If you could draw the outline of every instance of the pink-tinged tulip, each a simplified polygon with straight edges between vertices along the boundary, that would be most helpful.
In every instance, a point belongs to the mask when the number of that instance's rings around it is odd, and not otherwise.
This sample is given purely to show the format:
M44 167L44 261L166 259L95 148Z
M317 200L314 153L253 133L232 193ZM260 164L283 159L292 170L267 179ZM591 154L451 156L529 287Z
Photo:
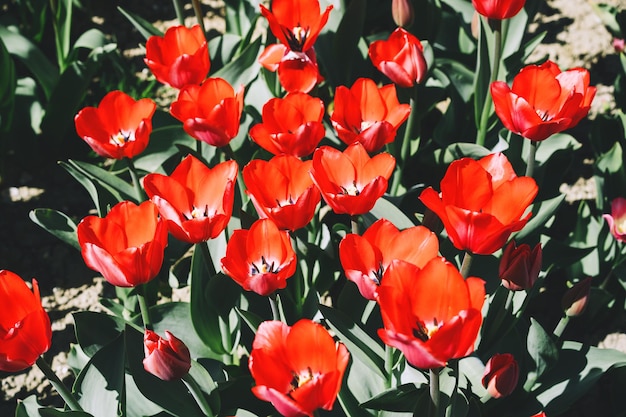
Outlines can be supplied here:
M32 291L26 284L19 275L7 270L0 270L0 303L2 307L0 315L0 371L7 372L17 372L32 366L38 358L50 348L52 333L49 316L42 307L38 284L36 280L32 279Z
M621 53L626 49L626 42L624 39L620 38L614 38L612 44L613 47L616 53L620 54Z
M528 244L522 244L518 247L513 240L506 247L502 255L499 267L499 276L502 281L502 285L508 289L514 291L528 290L532 288L541 270L542 262L542 250L540 242L532 250Z
M438 255L439 246L437 236L424 226L414 226L401 231L392 223L385 219L380 219L373 224L360 236L356 234L347 234L339 244L339 255L346 277L357 285L362 296L370 300L376 300L378 296L378 288L387 268L392 261L398 259L411 263L421 268L425 266L428 261Z
M183 128L188 134L196 139L217 147L226 146L239 133L240 120L244 105L243 100L244 91L243 86L236 92L228 82L220 78L209 78L201 86L195 85L188 85L181 90L176 101L171 104L170 112L173 117L183 122Z
M432 258L422 269L405 261L393 260L387 270L378 291L379 296L378 300L385 329L379 329L378 334L385 344L400 349L409 363L420 369L433 369L445 366L450 359L462 358L472 353L482 321L481 309L485 298L484 282L480 278L471 277L464 279L457 269L442 257Z
M355 215L367 213L373 208L376 202L386 191L389 179L395 166L395 158L387 153L381 153L370 158L365 149L360 143L356 142L351 145L343 152L328 146L322 146L314 152L311 174L313 181L317 186L326 202L335 213Z
M492 398L500 398L510 395L515 389L517 385L519 377L519 366L513 355L508 354L497 354L491 357L487 363L481 382Z
M77 233L83 259L88 267L101 273L106 280L113 285L121 287L133 287L150 281L158 274L161 268L168 236L167 225L164 219L158 217L158 207L149 200L138 205L128 201L124 201L115 205L105 217L87 216L77 225Z
M403 28L398 28L391 33L387 40L380 40L372 42L369 48L369 56L374 66L396 84L402 87L411 87L415 84L419 84L424 81L427 73L427 64L424 56L423 47L420 40Z
M227 244L225 257L221 261L223 271L247 291L252 291L263 296L271 294L278 289L286 288L286 280L294 274L296 269L296 256L293 250L288 232L280 230L271 219L261 219L252 224L249 230L240 229L235 230Z
M116 159L131 158L141 153L147 147L152 129L152 118L156 108L156 104L148 98L141 99L136 101L125 93L121 91L111 91L101 101L98 107L86 107L78 112L74 119L77 134L99 155L103 157Z
M239 165L234 161L228 161L218 164L212 169L190 154L183 159L170 176L154 173L148 174L144 179L143 183L146 193L158 208L160 214L167 222L168 228L174 237L182 241L194 244L217 237L225 228L231 217L234 199L234 189Z
M344 345L335 341L324 327L307 319L301 319L291 327L279 321L266 321L260 324L255 336L248 365L252 376L256 384L252 389L253 394L262 400L271 402L278 412L286 417L311 417L317 409L331 410L338 394L349 359L349 353Z
M411 110L409 104L400 104L397 97L395 85L391 84L379 88L373 80L366 78L359 78L350 89L344 86L340 86L336 89L334 109L331 119L332 124L341 140L348 145L359 141L369 153L377 152L386 144L392 142L395 138L397 130L407 119Z
M199 24L189 28L182 26L170 27L165 33L163 37L157 36L151 36L146 43L146 56L144 61L159 82L179 89L189 84L199 85L206 77L210 68L210 59L208 51L208 45L204 34Z
M626 242L626 198L618 197L611 202L611 214L604 214L603 217L607 222L611 233L619 242Z
M586 69L576 68L562 72L554 62L548 61L541 65L530 65L523 68L515 77L511 88L504 81L496 81L491 84L491 93L494 103L495 111L505 127L511 131L533 141L542 141L554 134L573 127L588 114L593 99L596 93L596 88L589 86L590 80L590 74Z
M166 330L165 337L161 337L152 330L146 329L144 335L144 345L145 357L143 361L143 365L145 370L150 373L165 381L171 381L180 379L188 373L191 367L191 358L190 353L186 345L179 339Z
M408 27L413 23L414 19L414 10L413 5L411 0L392 0L392 16L395 23L400 27Z
M472 0L473 5L478 13L490 19L502 20L510 18L516 15L524 7L526 0Z
M489 155L477 161L469 158L463 158L450 164L441 183L441 192L438 193L430 187L424 190L419 198L429 209L436 213L443 222L449 238L456 248L484 255L490 254L502 248L512 233L522 229L529 220L531 213L524 215L539 190L534 179L530 177L518 177L504 154L498 153Z
M247 188L246 192L249 196L261 218L269 218L273 220L279 229L284 229L294 231L305 226L310 222L321 199L320 192L314 184L309 174L312 165L312 161L302 161L294 156L288 155L281 155L273 158L269 161L253 160L243 169L243 178Z
M588 277L573 285L573 286L566 291L562 298L562 307L567 317L576 317L582 314L585 310L588 302L592 281L592 277Z
M302 52L292 50L281 44L273 44L267 46L261 54L259 58L259 63L268 70L274 72L278 71L278 78L281 85L288 93L308 93L318 84L324 80L319 70L314 49L312 48Z
M250 137L260 146L274 155L287 154L299 157L311 155L325 134L325 129L322 122L325 110L323 100L303 93L296 92L289 94L284 98L272 98L263 106L262 115L262 123L254 125L249 132Z

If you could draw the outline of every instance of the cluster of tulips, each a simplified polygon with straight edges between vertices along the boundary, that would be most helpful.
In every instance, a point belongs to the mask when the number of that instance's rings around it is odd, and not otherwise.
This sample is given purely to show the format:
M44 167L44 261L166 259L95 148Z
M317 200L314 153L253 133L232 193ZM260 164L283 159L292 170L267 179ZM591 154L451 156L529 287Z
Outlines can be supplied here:
M473 257L501 252L498 275L504 288L512 293L531 291L542 270L542 245L517 244L510 236L524 228L533 216L529 209L540 190L533 176L537 144L579 123L587 114L597 89L589 85L589 71L579 68L563 71L553 62L524 66L511 83L497 80L497 62L494 66L485 112L493 107L504 128L530 142L525 175L518 175L504 152L491 152L480 158L462 157L449 164L439 186L428 186L415 198L426 208L420 224L400 228L383 215L370 222L366 218L404 170L412 169L405 148L410 147L413 103L401 103L396 88L413 89L427 80L429 67L424 45L408 29L416 14L411 1L393 0L390 9L397 26L387 38L371 42L367 52L372 65L391 82L383 85L365 76L334 90L332 106L314 94L325 79L316 57L315 43L334 9L331 5L322 11L318 0L275 0L259 9L276 41L261 52L257 62L269 72L276 72L285 95L269 99L247 133L259 156L245 162L231 145L239 133L246 101L245 86L231 86L225 79L208 77L211 69L207 40L201 26L175 26L147 40L145 63L159 82L179 92L167 110L196 142L197 150L181 156L172 171L141 173L132 162L148 148L157 105L150 98L135 99L120 90L108 93L97 107L84 107L75 117L76 132L100 157L126 162L134 196L100 213L83 218L76 227L76 236L85 263L114 286L132 288L138 297L144 337L144 370L164 381L183 381L206 416L218 413L189 372L195 359L175 328L156 333L144 287L160 274L171 238L195 246L204 257L208 280L217 274L216 266L244 290L269 299L273 319L259 321L254 327L254 339L243 357L254 383L250 391L285 417L312 416L320 409L332 410L354 356L351 346L320 320L320 313L289 322L281 308L282 290L303 280L301 266L303 229L313 238L306 245L322 246L322 213L331 213L349 221L334 254L342 267L335 276L352 282L371 309L378 309L382 326L376 333L385 346L386 389L392 388L392 370L402 361L429 374L431 416L442 412L438 379L443 369L475 352L489 295L484 277L469 276ZM41 357L50 347L52 334L49 317L41 306L37 280L32 280L32 291L18 275L5 270L0 273L0 371L17 372L34 365L47 366ZM484 402L510 395L517 387L520 372L517 359L510 353L494 353L484 366L480 381ZM472 1L474 9L496 31L523 8L525 0ZM626 198L614 199L611 214L604 215L614 238L626 243ZM590 281L582 280L564 296L565 316L577 316L585 309ZM57 384L70 410L94 413L70 392ZM219 259L212 259L206 243L223 236L228 239ZM441 255L441 246L450 244L464 254L459 266ZM233 228L233 212L246 204L255 210ZM203 156L209 146L217 149L220 161L211 165ZM321 145L330 128L341 142ZM483 137L489 127L487 119L477 129ZM398 132L405 132L401 145L394 146Z

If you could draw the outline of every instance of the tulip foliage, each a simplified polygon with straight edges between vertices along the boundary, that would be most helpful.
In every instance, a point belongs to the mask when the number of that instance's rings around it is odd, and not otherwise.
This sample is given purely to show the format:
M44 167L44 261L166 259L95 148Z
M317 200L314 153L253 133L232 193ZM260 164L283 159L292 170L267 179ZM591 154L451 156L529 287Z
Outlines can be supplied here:
M61 160L60 165L89 192L95 211L75 220L55 208L33 210L32 220L80 251L86 265L115 289L100 301L103 312L75 312L76 341L69 358L77 377L71 389L55 383L68 406L64 409L40 411L22 402L17 415L240 417L338 415L365 417L389 414L465 417L557 415L571 408L604 378L621 378L626 354L591 345L600 322L623 313L626 282L626 174L621 160L626 140L595 136L587 118L596 92L588 68L560 68L554 61L528 62L528 57L545 35L526 37L538 0L460 1L288 0L230 0L226 2L226 32L209 39L204 24L174 25L162 33L138 15L120 9L145 38L145 64L152 77L174 95L164 100L111 90L98 104L76 111L74 138L90 145L92 158ZM0 314L0 371L17 372L32 366L50 347L50 321L40 302L37 280L30 290L15 272L0 271ZM570 178L584 141L591 143L598 187L596 200L567 204L561 185ZM610 127L626 118L593 120ZM184 292L179 302L170 300L173 287Z

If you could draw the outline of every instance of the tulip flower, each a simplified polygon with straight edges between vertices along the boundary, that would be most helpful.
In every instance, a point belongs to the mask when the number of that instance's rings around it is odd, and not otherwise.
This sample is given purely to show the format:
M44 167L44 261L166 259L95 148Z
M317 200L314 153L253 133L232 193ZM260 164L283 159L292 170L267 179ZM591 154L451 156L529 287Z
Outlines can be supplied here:
M626 242L626 198L618 197L611 202L611 214L604 214L603 217L607 222L611 233L619 242Z
M406 104L400 104L397 97L395 85L391 84L379 88L373 80L366 78L359 78L350 89L344 86L336 87L334 110L331 116L331 122L341 140L348 145L359 141L369 153L377 152L386 144L392 142L395 138L397 130L401 124L405 122L411 110L410 105Z
M483 255L491 254L504 246L511 233L522 229L529 220L531 213L524 215L539 190L534 179L530 177L517 177L507 157L500 153L495 153L476 161L466 157L451 163L441 183L441 194L429 187L422 192L419 198L428 208L437 214L443 223L449 238L456 248Z
M259 61L265 68L271 71L277 71L280 83L287 92L309 92L316 84L322 80L317 64L313 46L321 30L328 20L332 6L328 6L322 15L318 0L273 0L271 12L265 6L260 5L262 15L267 18L270 29L280 43L267 46L265 50L260 56Z
M301 319L291 327L279 321L264 321L258 328L253 343L248 366L256 385L252 389L253 394L261 400L271 402L278 412L286 417L313 416L314 411L320 408L327 410L331 410L338 394L349 359L349 353L344 345L335 341L324 327L307 319Z
M504 81L496 81L491 84L491 91L496 113L506 128L517 134L534 141L541 141L556 133L566 130L574 126L584 117L588 114L591 103L596 93L596 87L589 87L590 77L588 70L577 68L562 72L554 62L548 61L543 64L526 66L515 76L511 88Z
M384 325L384 329L379 329L378 334L385 344L400 349L409 363L420 369L433 369L445 366L450 359L462 358L473 352L475 343L482 321L481 309L484 302L485 294L484 282L480 278L471 277L464 279L457 269L443 258L437 257L432 259L422 268L401 260L392 261L385 274L378 290L378 300Z
M528 290L532 288L539 275L542 264L542 250L540 242L532 250L528 244L522 244L518 247L513 240L507 246L503 252L499 267L499 276L502 281L503 286L512 291Z
M472 0L473 5L478 13L490 19L502 20L510 18L516 15L524 7L526 0Z
M582 314L585 310L588 303L592 280L592 277L588 277L580 281L579 281L566 291L562 298L562 307L567 317L576 317Z
M150 373L165 381L171 381L180 379L188 373L191 367L191 358L190 353L186 345L179 339L166 330L165 337L161 337L152 330L146 329L144 335L144 345L145 357L143 361L143 365L145 370Z
M421 268L431 259L438 255L439 246L437 236L424 226L414 226L401 231L392 223L385 219L379 219L366 230L362 236L355 234L347 234L339 244L339 255L346 277L357 285L362 296L370 300L375 300L379 297L377 291L386 270L391 262L396 259L406 261Z
M299 157L311 155L325 134L325 129L322 122L325 110L323 100L303 93L296 92L289 94L284 98L272 98L263 107L262 114L263 122L252 127L249 132L252 139L260 146L274 155L287 154Z
M490 358L486 365L481 382L491 397L495 399L510 395L513 392L517 385L519 377L519 367L512 354L497 354Z
M199 85L206 78L210 68L210 59L208 51L208 45L204 34L199 24L189 28L182 26L170 27L165 33L163 37L157 36L151 36L146 43L146 56L143 60L159 82L179 89L189 84Z
M249 230L235 230L227 244L225 257L221 260L223 271L247 291L252 291L263 296L267 296L275 291L286 287L286 280L295 273L297 259L290 242L290 238L288 232L280 230L271 219L261 219L252 224Z
M77 227L77 233L83 259L88 267L101 273L106 280L113 285L121 287L133 287L150 281L158 274L161 268L168 236L166 221L158 217L158 207L149 200L138 205L128 201L124 201L115 205L103 219L97 216L86 216Z
M236 93L228 82L220 78L209 78L201 85L188 85L181 90L176 101L172 103L170 110L172 116L183 122L183 128L188 134L196 139L217 147L226 146L239 133L240 119L243 109L243 85Z
M121 91L111 91L101 101L98 107L86 107L79 111L74 120L77 133L97 154L103 157L116 159L131 158L141 153L147 147L152 127L152 118L157 106L152 100L146 98L136 101L125 93Z
M7 270L0 270L0 302L2 309L0 316L0 372L17 372L28 368L34 364L38 358L50 348L52 333L50 320L41 303L38 284L36 280L32 279L32 291L26 284L19 275Z
M322 146L314 152L311 173L313 181L317 186L326 202L336 214L356 215L367 213L372 209L376 202L386 191L389 179L395 166L395 158L387 153L381 153L370 158L362 145L358 142L348 146L344 152L328 146Z
M402 27L408 27L413 23L414 19L414 10L413 5L411 0L392 0L392 15L393 19L397 26Z
M231 217L234 199L234 189L239 165L234 161L221 162L212 169L190 154L176 167L170 176L154 173L148 174L144 179L143 184L147 194L158 208L160 214L167 222L168 228L174 237L182 241L193 244L206 241L216 237L224 230Z
M243 169L243 178L247 188L246 192L249 196L261 218L269 218L273 220L279 229L284 229L294 231L305 226L310 222L321 199L319 191L314 184L309 174L312 165L312 161L302 161L294 156L288 155L281 155L273 158L269 161L253 160Z
M411 87L415 84L419 84L424 81L427 73L427 64L424 56L423 47L419 39L403 28L398 28L391 33L387 40L379 40L371 43L369 49L369 56L374 66L396 84L402 87Z

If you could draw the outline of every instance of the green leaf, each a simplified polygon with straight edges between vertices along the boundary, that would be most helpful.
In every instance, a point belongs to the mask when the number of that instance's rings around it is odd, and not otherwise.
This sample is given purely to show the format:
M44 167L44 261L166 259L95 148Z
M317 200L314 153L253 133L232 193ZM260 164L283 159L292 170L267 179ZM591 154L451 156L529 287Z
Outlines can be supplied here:
M259 37L253 42L246 46L241 53L219 70L211 76L225 79L236 91L240 85L246 86L255 78L256 78L260 70L260 65L257 64L257 60L259 55L261 43L261 38Z
M559 352L551 337L534 318L530 318L531 322L527 338L527 350L531 358L534 363L534 367L529 372L524 387L527 391L532 388L537 380L542 376L547 369L555 364L559 358Z
M73 0L61 0L56 2L56 16L51 16L55 21L53 27L55 35L55 39L57 60L61 73L65 70L70 52L71 40L70 40L72 25Z
M378 410L382 410L400 412L410 412L414 410L420 396L429 395L427 389L418 389L414 384L411 383L407 384L403 384L385 391L369 400L361 404L361 406Z
M76 233L76 224L68 217L64 213L51 209L40 208L32 210L29 214L30 219L35 223L56 237L78 250L81 250Z
M0 133L9 131L13 117L15 101L15 91L17 84L15 74L15 66L13 61L0 36Z
M16 409L15 417L94 417L90 414L83 411L73 411L69 410L65 411L48 407L43 407L37 402L36 395L32 395L19 402Z
M165 34L159 30L149 22L143 18L120 7L116 8L122 13L139 32L146 40L152 36L159 36L161 37Z
M530 221L526 224L522 230L513 235L513 238L517 240L521 240L531 235L545 226L549 219L554 215L566 196L562 194L551 199L539 202L535 202L530 209L534 214Z
M620 143L616 141L609 151L601 155L596 162L596 165L599 170L604 173L614 174L620 172L618 171L623 170L624 159L623 151Z
M390 201L383 197L378 199L369 214L373 215L377 219L385 218L393 223L398 229L404 229L415 226L415 224L412 220Z
M124 410L124 377L125 363L124 340L121 335L98 351L91 359L78 376L74 384L73 390L76 394L78 402L84 410L90 413L95 417L106 417L117 416L120 411Z
M102 348L110 343L118 337L124 329L126 324L122 319L105 313L88 311L79 311L72 314L74 320L76 337L79 344L85 354L91 357Z
M196 140L187 134L181 124L177 125L165 126L153 130L147 147L144 151L133 160L135 167L146 172L159 172L166 175L162 165L168 160L176 155L181 154L177 145L182 145L190 147L195 146Z
M74 411L70 410L64 411L48 408L43 408L39 410L41 417L93 417L92 414L82 411Z
M236 310L239 315L255 334L259 325L264 321L262 317L252 312L243 310L236 308Z
M347 347L351 354L356 356L366 364L372 371L385 380L386 376L385 365L384 360L385 352L382 346L375 340L370 337L360 326L344 313L336 309L322 305L318 307L330 327Z
M333 58L332 67L337 70L341 71L336 76L341 84L349 84L352 78L353 66L358 65L359 58L362 58L359 53L358 45L362 35L365 21L367 7L366 0L353 0L345 3L347 6L340 23L333 37Z

